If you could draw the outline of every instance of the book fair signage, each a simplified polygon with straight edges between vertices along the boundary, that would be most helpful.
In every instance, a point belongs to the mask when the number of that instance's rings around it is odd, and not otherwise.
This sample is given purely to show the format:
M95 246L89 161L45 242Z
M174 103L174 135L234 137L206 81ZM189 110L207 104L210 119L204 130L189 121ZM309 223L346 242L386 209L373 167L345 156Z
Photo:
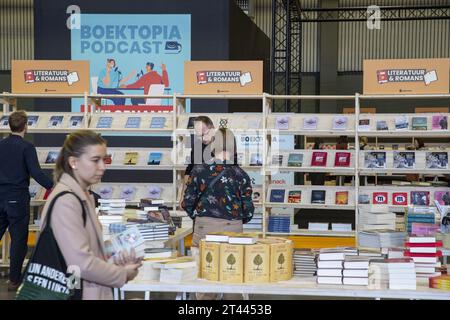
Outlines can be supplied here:
M185 94L262 94L263 90L263 61L185 61Z
M395 59L391 60L364 60L363 67L364 77L363 90L364 94L442 94L449 93L449 85L450 59Z
M89 91L89 61L56 60L12 60L12 93L48 94L82 94Z

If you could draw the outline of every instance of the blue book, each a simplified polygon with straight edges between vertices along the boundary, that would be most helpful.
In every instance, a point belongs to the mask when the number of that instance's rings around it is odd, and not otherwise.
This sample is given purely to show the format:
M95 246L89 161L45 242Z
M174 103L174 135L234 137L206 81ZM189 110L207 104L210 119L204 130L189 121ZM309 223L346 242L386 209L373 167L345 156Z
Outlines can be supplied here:
M270 195L270 202L284 203L285 193L285 189L272 189Z
M63 118L63 116L51 116L48 125L48 127L58 127L62 124Z
M28 116L28 123L27 123L29 127L34 126L36 126L37 122L39 118L39 116L35 115L30 115L32 116Z
M148 161L148 165L159 165L162 157L162 153L158 152L151 152L149 155Z
M128 116L127 121L125 125L125 128L134 128L138 129L140 127L141 117L129 117Z
M98 119L97 126L95 127L100 128L111 128L112 123L113 121L113 117L109 117L103 116Z
M156 128L160 129L165 127L166 119L165 117L152 117L151 123L150 124L150 128Z

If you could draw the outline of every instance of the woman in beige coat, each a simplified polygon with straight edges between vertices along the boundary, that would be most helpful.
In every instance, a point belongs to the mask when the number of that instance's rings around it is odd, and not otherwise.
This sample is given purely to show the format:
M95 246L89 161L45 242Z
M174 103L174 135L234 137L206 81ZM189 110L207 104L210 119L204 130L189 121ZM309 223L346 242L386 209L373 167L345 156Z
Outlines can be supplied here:
M100 181L105 171L104 159L106 155L106 141L93 131L85 130L80 130L67 136L57 160L54 175L56 186L49 197L43 210L42 221L44 221L50 203L55 196L63 191L70 191L74 193L82 200L86 214L86 224L83 223L81 203L73 194L65 194L56 200L52 214L51 225L56 240L68 267L73 266L80 269L80 276L83 281L82 300L113 299L112 287L122 287L127 281L132 280L137 274L142 262L130 256L122 257L119 265L108 263L103 248L102 229L95 212L95 203L93 197L88 190L90 186ZM44 226L40 226L42 231Z

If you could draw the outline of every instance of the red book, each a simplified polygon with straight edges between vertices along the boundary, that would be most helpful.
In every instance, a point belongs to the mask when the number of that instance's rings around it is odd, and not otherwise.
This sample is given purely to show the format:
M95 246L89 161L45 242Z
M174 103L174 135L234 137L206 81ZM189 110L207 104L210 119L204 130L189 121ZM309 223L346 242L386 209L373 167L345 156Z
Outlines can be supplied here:
M394 192L392 195L392 204L395 205L406 205L408 204L407 199L408 194L405 192Z
M388 202L388 193L386 192L374 192L373 195L373 204L387 204Z
M434 243L416 243L406 242L404 243L405 247L442 247L443 243L442 241L437 241Z
M404 250L404 255L410 257L442 257L442 251L439 250L435 253L412 253L408 250Z
M43 200L47 200L48 197L52 191L52 189L47 189L44 195Z
M326 166L327 160L327 152L313 152L312 155L311 166Z
M350 164L350 153L348 152L336 152L335 157L335 161L334 166L337 167L348 167Z

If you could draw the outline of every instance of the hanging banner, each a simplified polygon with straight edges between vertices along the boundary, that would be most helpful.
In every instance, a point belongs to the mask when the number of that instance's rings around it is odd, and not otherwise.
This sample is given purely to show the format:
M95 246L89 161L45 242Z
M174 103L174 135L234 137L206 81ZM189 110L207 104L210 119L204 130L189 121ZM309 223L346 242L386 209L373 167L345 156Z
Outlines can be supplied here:
M119 97L101 99L100 110L111 111L168 111L172 109L172 100L157 98L123 98L119 95L135 95L148 94L158 96L184 92L184 78L183 73L185 60L191 60L191 14L80 14L80 28L72 28L71 33L71 57L75 60L81 59L91 61L90 90L91 94L101 94L118 95ZM79 111L83 101L73 99L71 111Z
M21 94L83 94L89 91L89 61L53 60L12 60L11 79L12 77L12 93Z
M363 65L363 94L445 94L449 93L450 59L396 59L392 60L364 60Z
M186 61L184 66L185 76L184 74L185 94L263 94L263 61Z

